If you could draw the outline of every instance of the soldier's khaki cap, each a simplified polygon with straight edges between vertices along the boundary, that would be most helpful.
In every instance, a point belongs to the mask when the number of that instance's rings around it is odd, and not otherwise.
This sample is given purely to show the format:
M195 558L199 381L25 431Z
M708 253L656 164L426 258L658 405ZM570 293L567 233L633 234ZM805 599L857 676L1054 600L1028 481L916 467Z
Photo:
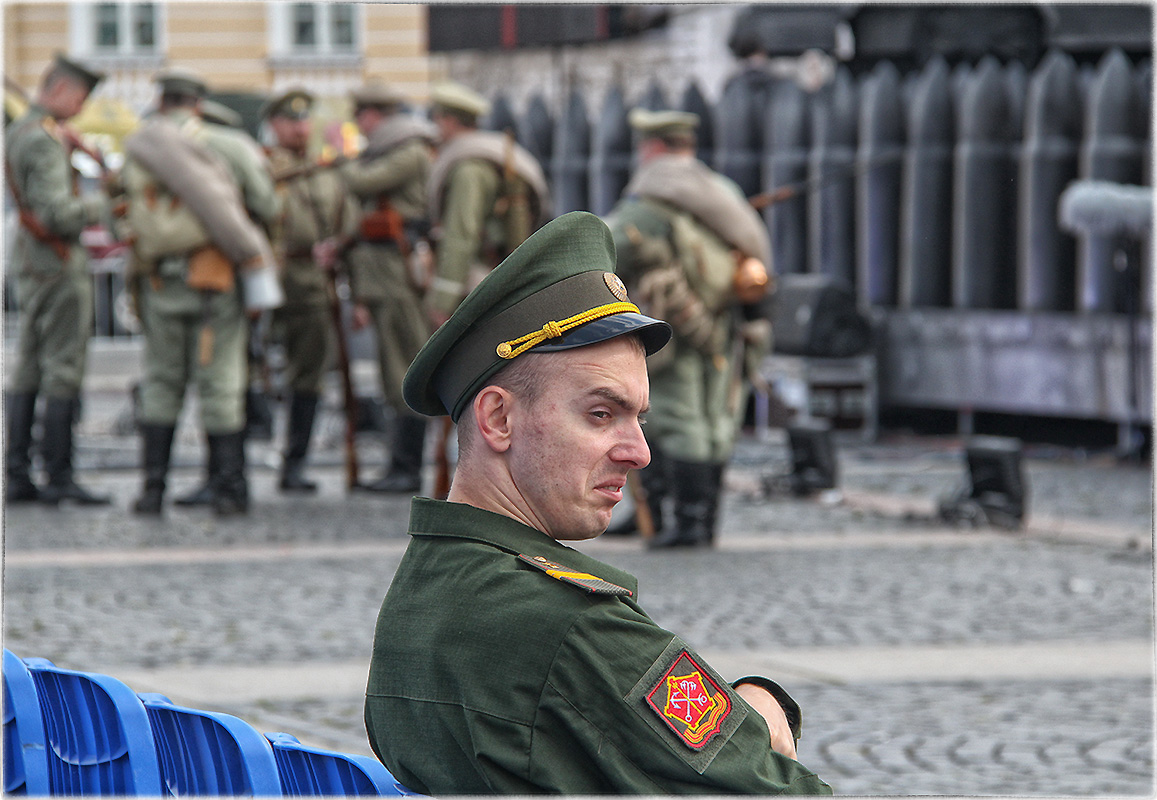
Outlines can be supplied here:
M430 337L410 366L402 383L405 402L416 412L432 416L449 414L455 422L490 377L522 354L559 351L593 344L626 334L639 334L648 356L663 347L672 335L668 323L643 315L629 299L621 280L615 275L616 253L612 234L600 217L579 211L559 216L534 233L496 268L462 302L449 320Z
M403 104L406 98L397 90L391 86L380 81L372 80L349 92L356 109L365 107L380 108L392 108Z
M430 99L432 105L466 114L476 118L485 116L490 110L491 104L485 97L463 85L452 81L444 81L436 84L431 88Z
M655 111L640 107L631 110L628 115L628 122L632 129L645 136L662 136L682 134L693 134L697 128L700 122L699 116L691 112L672 110L665 110Z
M91 69L74 60L70 59L60 52L54 55L53 68L60 71L79 83L85 86L88 92L92 91L98 83L106 77L105 73Z
M261 117L265 119L280 116L298 120L309 118L314 101L314 96L305 89L298 87L293 87L272 96L264 103L261 109Z
M189 70L178 68L170 68L157 73L154 80L160 87L163 94L175 95L198 98L204 98L208 91L206 83L196 74Z
M243 124L243 118L237 111L221 103L208 99L204 99L201 104L201 117L206 121L229 127L241 128Z

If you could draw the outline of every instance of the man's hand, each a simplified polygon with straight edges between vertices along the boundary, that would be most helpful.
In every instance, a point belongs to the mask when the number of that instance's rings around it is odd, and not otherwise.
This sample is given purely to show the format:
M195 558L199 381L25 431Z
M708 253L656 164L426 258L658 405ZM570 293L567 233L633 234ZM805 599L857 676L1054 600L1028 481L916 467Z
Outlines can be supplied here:
M312 249L315 262L324 270L333 272L337 264L337 258L341 243L339 237L330 237L315 243Z
M797 758L795 742L784 711L773 695L764 688L744 682L734 690L764 718L770 731L770 745L773 750L793 759Z
M367 306L360 303L355 303L353 307L351 326L353 330L357 331L361 330L371 323L371 316Z

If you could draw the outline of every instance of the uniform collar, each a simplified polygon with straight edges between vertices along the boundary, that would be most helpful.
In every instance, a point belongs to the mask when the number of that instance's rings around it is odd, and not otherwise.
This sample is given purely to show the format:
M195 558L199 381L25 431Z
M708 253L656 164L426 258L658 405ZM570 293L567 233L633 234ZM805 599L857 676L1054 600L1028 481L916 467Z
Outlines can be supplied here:
M411 503L409 531L412 536L441 536L473 540L487 544L510 553L544 557L570 568L586 572L630 590L634 599L638 600L638 582L634 576L569 547L537 530L506 516L464 504L414 497Z

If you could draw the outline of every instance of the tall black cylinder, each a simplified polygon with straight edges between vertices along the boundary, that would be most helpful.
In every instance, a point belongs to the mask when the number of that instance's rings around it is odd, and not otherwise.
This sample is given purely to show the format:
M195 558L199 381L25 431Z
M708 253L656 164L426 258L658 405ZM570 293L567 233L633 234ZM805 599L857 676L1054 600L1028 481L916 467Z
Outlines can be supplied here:
M1012 134L1016 129L1007 81L996 58L984 57L965 84L960 106L961 116L954 162L953 247L952 273L953 305L958 308L987 309L1014 308L1016 299L1015 242L1016 176Z
M1121 50L1113 49L1101 60L1088 99L1085 122L1085 138L1080 151L1080 174L1082 178L1129 184L1140 184L1142 179L1142 145L1148 120L1139 120L1132 70L1127 58ZM1126 283L1126 277L1114 265L1115 243L1111 236L1079 236L1077 264L1078 288L1077 306L1079 310L1089 312L1123 312L1127 309L1126 293L1140 290Z
M714 165L716 170L735 181L748 197L760 192L760 166L762 142L762 117L768 101L773 80L769 74L760 69L747 67L728 80L716 105L714 119L714 130L716 142Z
M857 95L854 79L844 66L837 70L834 80L817 94L813 100L812 137L808 176L814 185L808 197L809 247L809 271L827 276L851 289L855 289L855 157L857 114Z
M553 152L554 130L553 119L541 94L536 93L531 98L518 127L518 140L539 162L545 173L549 166Z
M616 86L608 89L593 133L591 149L589 195L591 213L602 216L609 212L619 198L630 177L632 141L627 116L627 110L622 90Z
M775 88L766 112L764 154L762 164L762 184L764 191L770 192L783 187L804 183L807 179L810 138L809 98L793 81L782 81ZM762 212L770 234L773 270L780 275L803 273L807 271L807 196L805 190L786 200L765 207Z
M571 211L588 209L588 195L590 140L590 127L584 99L581 90L576 88L571 91L556 124L554 141L555 145L550 168L553 205L557 216Z
M1074 311L1076 298L1075 240L1071 234L1060 229L1057 214L1059 198L1066 186L1077 177L1077 160L1081 131L1081 94L1075 61L1067 54L1054 50L1047 54L1035 71L1029 84L1025 120L1025 136L1019 163L1018 242L1018 308L1028 311Z
M901 179L904 139L904 111L899 72L891 62L881 62L863 82L860 93L859 142L856 158L857 185L856 200L856 259L858 299L862 307L896 306L898 279Z
M928 63L914 85L907 117L907 148L904 161L900 250L900 306L912 308L949 306L951 297L952 171L952 151L955 135L955 108L952 79L946 62L938 57Z

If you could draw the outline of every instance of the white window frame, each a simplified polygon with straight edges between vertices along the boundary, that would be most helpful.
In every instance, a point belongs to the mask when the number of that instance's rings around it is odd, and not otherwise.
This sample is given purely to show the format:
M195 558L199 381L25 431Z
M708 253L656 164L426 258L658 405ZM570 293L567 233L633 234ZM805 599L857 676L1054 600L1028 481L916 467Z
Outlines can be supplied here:
M362 3L348 3L314 2L306 4L314 8L318 39L315 47L305 48L294 45L293 36L296 2L269 2L268 7L268 40L270 59L275 62L298 64L304 62L334 64L357 63L362 59L364 43L363 39L364 9ZM332 12L335 5L348 6L352 12L352 27L353 41L350 46L338 48L332 39Z
M98 47L96 32L97 8L103 3L87 2L70 2L69 7L69 36L70 52L91 62L99 64L149 65L161 63L168 44L166 33L166 3L161 0L157 0L151 4L154 10L154 45L146 49L139 48L132 39L134 10L143 3L122 1L108 4L117 6L118 40L116 50Z

